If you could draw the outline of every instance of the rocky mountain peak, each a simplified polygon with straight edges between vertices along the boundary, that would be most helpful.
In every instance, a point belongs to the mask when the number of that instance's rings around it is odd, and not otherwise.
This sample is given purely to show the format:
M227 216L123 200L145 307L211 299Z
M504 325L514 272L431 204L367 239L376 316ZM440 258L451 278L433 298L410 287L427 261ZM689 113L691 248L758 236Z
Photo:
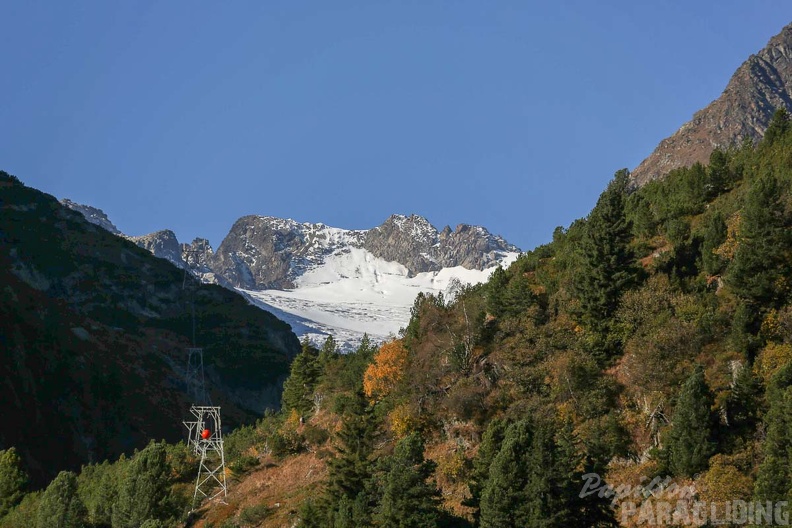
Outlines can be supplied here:
M399 215L392 215L383 224L367 231L363 246L375 256L388 261L398 262L402 264L413 274L424 271L436 270L443 267L437 260L433 251L439 244L439 232L424 218L413 214L409 216Z
M461 224L454 232L447 226L441 234L426 218L415 214L409 215L393 214L380 225L368 230L349 230L331 227L321 223L300 223L293 220L262 216L245 216L237 221L212 258L210 264L213 271L234 286L252 290L293 288L298 277L323 263L329 256L347 253L354 248L366 250L375 257L390 262L396 262L406 267L410 275L428 271L437 271L445 267L463 266L470 269L483 269L495 263L506 253L520 251L515 247L483 228Z
M60 200L60 203L72 210L79 212L90 222L116 235L121 235L121 233L113 223L109 219L105 213L101 209L90 206L77 203L65 198Z
M128 236L120 233L100 210L65 200L63 204L82 213L86 218L127 239L157 256L168 260L180 268L188 269L203 281L251 290L295 288L297 279L307 272L320 266L331 256L347 254L354 249L367 251L376 258L401 264L407 269L409 276L456 266L481 270L493 266L509 253L519 252L518 248L482 227L459 223L453 231L448 225L440 232L424 217L414 214L392 214L380 225L368 230L352 230L330 227L323 223L312 223L262 215L247 215L238 219L215 252L206 239L196 238L189 244L179 242L174 232L167 229L140 236Z
M642 162L631 174L637 186L661 177L676 168L692 165L697 162L707 163L710 155L716 148L724 149L747 140L755 142L761 139L775 111L780 108L792 109L792 23L768 41L765 48L750 57L737 69L720 97L695 114L692 119L671 136L663 140L651 155Z
M127 238L139 246L149 251L157 257L166 259L180 267L185 267L186 265L182 258L182 249L173 231L166 229L145 235L128 237Z
M191 269L203 273L210 272L209 263L214 254L213 248L207 239L196 237L190 244L182 243L180 245L181 260Z

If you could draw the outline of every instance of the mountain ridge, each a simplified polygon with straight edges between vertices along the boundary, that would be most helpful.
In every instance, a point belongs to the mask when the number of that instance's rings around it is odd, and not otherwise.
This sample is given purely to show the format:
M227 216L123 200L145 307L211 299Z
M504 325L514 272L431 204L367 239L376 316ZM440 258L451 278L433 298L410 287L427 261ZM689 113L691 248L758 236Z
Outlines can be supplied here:
M0 447L17 445L35 484L45 482L62 469L73 469L143 447L153 437L176 442L182 437L182 422L191 403L184 378L185 348L196 345L204 347L207 387L215 404L223 405L224 421L230 426L246 423L280 405L280 387L300 346L289 326L268 312L257 309L237 293L213 284L203 284L128 240L97 226L101 214L92 222L49 195L25 185L0 170L0 304L0 398L4 403L4 418L14 426L0 429Z
M447 226L440 232L423 217L414 214L409 216L393 214L380 225L367 230L350 230L332 227L322 223L300 222L268 216L250 215L237 220L215 253L210 267L235 287L254 290L294 288L296 279L307 271L323 263L326 258L354 247L368 251L375 257L405 266L410 276L429 271L438 271L444 268L460 266L470 269L483 269L495 264L507 253L519 252L518 248L482 227L460 224L454 232Z
M726 149L746 141L755 143L761 139L776 110L780 108L792 109L792 24L789 24L767 42L766 46L743 62L734 73L721 95L704 108L698 111L672 135L662 140L652 153L638 165L632 173L632 178L636 185L641 186L654 179L661 178L674 169L699 163L706 164L715 149Z
M215 252L207 239L197 238L190 244L179 242L173 230L163 229L148 234L131 236L120 232L101 209L77 203L64 198L61 204L83 214L88 221L127 239L182 268L188 268L201 275L212 275L210 281L246 289L278 289L293 288L297 277L329 255L353 247L365 249L378 258L405 265L411 277L419 273L457 266L481 270L497 264L508 253L520 252L519 248L481 226L459 223L453 231L448 224L440 231L421 215L392 214L381 224L368 229L348 229L333 227L321 222L306 222L266 215L244 215L235 222Z
M482 227L463 224L438 230L426 218L416 215L393 214L378 226L364 230L354 230L263 215L247 215L238 219L215 252L206 239L196 238L191 244L179 243L171 230L161 230L147 235L125 238L183 269L188 269L204 282L215 283L240 292L254 305L271 312L290 325L298 335L321 341L326 335L334 334L343 349L352 349L365 333L374 339L384 339L398 332L409 320L410 308L419 292L452 295L457 282L475 284L484 281L497 265L508 265L521 252L518 248Z

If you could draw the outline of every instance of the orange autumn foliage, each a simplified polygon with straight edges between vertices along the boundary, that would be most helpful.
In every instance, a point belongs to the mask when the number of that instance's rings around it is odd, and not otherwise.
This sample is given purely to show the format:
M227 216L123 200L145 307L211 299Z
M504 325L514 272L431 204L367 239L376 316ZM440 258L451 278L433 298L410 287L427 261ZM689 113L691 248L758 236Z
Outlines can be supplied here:
M363 385L365 395L369 398L375 400L383 398L391 392L402 377L407 363L407 351L401 340L396 339L382 345L364 374Z

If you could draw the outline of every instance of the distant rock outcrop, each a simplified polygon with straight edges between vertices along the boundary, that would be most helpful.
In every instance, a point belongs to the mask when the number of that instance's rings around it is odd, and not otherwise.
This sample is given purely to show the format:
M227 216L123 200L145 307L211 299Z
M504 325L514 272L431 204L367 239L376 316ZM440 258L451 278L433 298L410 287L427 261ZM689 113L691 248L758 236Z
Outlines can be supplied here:
M91 206L80 204L64 198L60 200L60 203L68 208L81 213L88 221L116 235L123 235L121 233L102 210Z
M462 266L469 269L484 269L497 263L501 255L506 252L519 252L518 248L482 227L463 224L458 225L454 231L447 225L440 233L425 218L415 215L407 217L401 215L393 215L380 226L369 230L366 234L363 247L379 258L404 264L412 274L429 271L436 271L447 267Z
M693 165L697 162L707 163L711 152L717 148L727 148L747 140L755 142L762 138L776 109L784 107L792 110L792 23L770 40L765 48L750 57L737 69L721 96L705 108L696 113L692 119L671 136L663 140L651 155L642 162L632 173L632 177L637 185L643 185L649 181L662 177L675 168Z
M157 257L166 259L178 266L183 268L187 266L182 257L182 249L181 245L178 241L174 232L166 229L152 233L147 235L126 237L139 246L147 250Z
M322 264L326 257L355 248L365 249L375 257L404 265L411 275L456 266L463 266L470 269L482 269L494 265L508 253L519 252L519 249L479 226L459 225L454 232L447 226L441 233L422 216L391 215L382 225L369 230L348 230L330 227L323 224L299 223L293 220L262 216L245 216L236 222L209 262L211 268L217 276L224 278L230 285L246 289L275 289L294 288L296 279L306 271Z
M168 229L141 236L128 236L118 231L101 210L62 199L64 205L83 214L88 220L168 261L181 268L190 270L204 282L253 290L294 288L297 277L323 263L326 257L355 248L367 250L374 257L405 266L410 275L457 266L481 270L496 265L506 254L520 252L518 248L480 226L460 224L453 231L448 225L440 232L426 219L417 215L392 215L379 226L368 230L350 230L330 227L322 223L301 223L290 219L253 215L245 216L237 220L215 253L207 239L195 238L191 244L179 243L174 232Z

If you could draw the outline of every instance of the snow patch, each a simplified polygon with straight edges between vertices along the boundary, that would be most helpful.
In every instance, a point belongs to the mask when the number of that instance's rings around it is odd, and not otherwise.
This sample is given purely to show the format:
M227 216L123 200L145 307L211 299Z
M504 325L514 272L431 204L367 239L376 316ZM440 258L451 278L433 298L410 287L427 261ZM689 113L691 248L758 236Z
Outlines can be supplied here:
M330 333L346 350L356 347L365 332L374 340L382 341L394 336L409 323L410 311L419 292L448 295L453 278L467 284L476 284L486 280L496 267L483 270L472 270L459 266L421 273L409 278L407 268L399 263L386 261L376 257L364 249L352 247L347 251L328 256L322 265L309 270L295 280L296 288L289 290L240 291L257 305L270 310L278 317L290 324L299 337L306 335L319 342ZM502 254L501 264L506 267L517 258L518 253Z

